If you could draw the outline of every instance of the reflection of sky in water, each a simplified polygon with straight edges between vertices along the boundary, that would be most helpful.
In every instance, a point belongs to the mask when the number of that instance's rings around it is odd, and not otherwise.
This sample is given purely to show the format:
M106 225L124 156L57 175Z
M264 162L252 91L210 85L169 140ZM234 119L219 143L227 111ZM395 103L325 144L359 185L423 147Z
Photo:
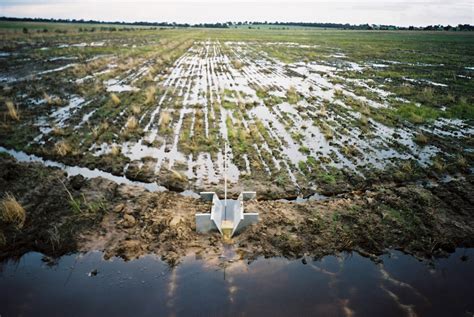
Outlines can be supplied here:
M471 299L474 277L473 263L474 249L459 249L450 258L437 260L432 267L398 251L382 257L384 263L378 265L357 254L343 254L339 257L328 256L318 261L311 261L308 257L306 266L301 260L289 261L283 258L261 259L248 263L244 261L229 262L200 260L190 256L184 259L184 263L172 270L154 256L147 256L128 263L114 257L111 261L102 261L102 253L96 252L62 257L55 266L47 266L40 253L29 253L16 262L3 263L0 279L0 306L4 315L52 315L56 314L81 315L131 315L142 316L179 315L186 316L198 314L219 316L240 314L251 315L340 315L355 313L361 316L399 316L414 312L421 315L438 316L461 315L474 309ZM97 276L89 277L88 273L95 269L99 270ZM463 255L469 256L467 262L460 261ZM235 258L228 252L228 259Z

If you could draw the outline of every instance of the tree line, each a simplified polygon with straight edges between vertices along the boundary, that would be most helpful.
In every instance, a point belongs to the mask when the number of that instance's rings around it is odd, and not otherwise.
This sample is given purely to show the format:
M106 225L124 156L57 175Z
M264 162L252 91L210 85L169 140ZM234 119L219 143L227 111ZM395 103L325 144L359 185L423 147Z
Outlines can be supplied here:
M239 27L258 28L261 26L265 26L269 28L282 29L293 27L336 29L361 30L413 30L436 31L474 31L474 26L469 24L458 24L457 26L445 25L412 26L406 27L391 25L361 24L337 23L301 22L282 22L254 21L214 23L202 23L196 24L168 22L153 22L141 21L135 22L113 21L104 21L77 19L60 19L30 18L0 17L0 21L31 22L63 23L80 24L111 24L123 26L165 27L194 28L234 28ZM104 27L104 30L108 29Z

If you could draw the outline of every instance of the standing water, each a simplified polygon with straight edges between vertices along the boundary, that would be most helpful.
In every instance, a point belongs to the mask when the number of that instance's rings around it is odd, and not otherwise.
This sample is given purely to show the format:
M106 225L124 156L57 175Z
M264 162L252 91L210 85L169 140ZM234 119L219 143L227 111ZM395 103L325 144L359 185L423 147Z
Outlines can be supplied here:
M472 316L474 309L473 293L474 289L474 249L459 249L448 258L437 260L430 264L421 262L398 251L382 256L383 264L377 264L355 253L345 253L338 256L328 256L316 261L310 259L290 260L282 258L260 258L251 262L235 259L231 254L214 261L205 260L195 255L188 255L177 268L171 268L154 256L146 256L128 263L116 257L106 261L100 251L65 256L53 263L46 261L42 254L31 252L16 261L3 262L0 276L0 315L5 316L53 316L57 315L80 316L98 316L103 315L132 316L231 316L238 315L261 316L306 316L310 315L335 316Z

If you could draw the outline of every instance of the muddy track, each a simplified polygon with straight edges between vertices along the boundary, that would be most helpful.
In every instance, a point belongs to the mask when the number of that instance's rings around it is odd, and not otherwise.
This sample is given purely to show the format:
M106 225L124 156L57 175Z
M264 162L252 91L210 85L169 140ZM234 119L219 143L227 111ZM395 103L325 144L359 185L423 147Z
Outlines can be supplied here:
M0 259L17 258L28 251L38 251L53 257L77 251L103 250L107 257L119 256L125 259L132 259L150 253L159 255L171 265L176 265L185 254L194 253L204 257L216 257L223 253L224 243L218 233L202 235L195 232L194 213L209 210L209 205L198 200L180 195L174 192L150 192L141 187L115 183L102 178L85 179L81 176L68 177L61 170L32 163L20 163L2 154L0 161L0 196L11 192L26 209L26 222L22 229L18 229L2 221L0 227L3 238L0 253ZM329 198L323 201L309 201L302 203L275 201L257 201L247 206L248 210L260 211L261 221L233 239L232 244L243 259L253 259L260 255L296 258L304 255L318 258L324 255L345 251L357 251L375 259L387 249L398 249L421 258L446 255L459 246L474 247L474 202L472 196L473 178L469 176L464 180L447 182L427 187L413 184L378 183L363 191L354 191Z

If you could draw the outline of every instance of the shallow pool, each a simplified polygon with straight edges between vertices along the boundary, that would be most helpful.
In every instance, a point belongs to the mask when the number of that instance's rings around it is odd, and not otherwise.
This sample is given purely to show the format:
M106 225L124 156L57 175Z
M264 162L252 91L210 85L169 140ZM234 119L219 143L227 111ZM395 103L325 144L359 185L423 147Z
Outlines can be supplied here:
M235 256L230 252L215 260L204 260L195 255L190 255L177 267L172 269L156 257L151 255L129 262L116 258L106 261L101 252L94 252L64 256L55 262L45 261L42 254L31 252L16 261L2 263L0 275L0 316L97 316L101 315L128 316L229 316L239 315L254 316L307 316L311 315L326 316L472 316L474 309L474 249L459 249L448 258L436 260L431 264L420 262L410 256L394 251L382 257L383 264L377 264L355 253L329 256L315 262L310 258L289 261L283 258L260 258L251 262L231 259Z

